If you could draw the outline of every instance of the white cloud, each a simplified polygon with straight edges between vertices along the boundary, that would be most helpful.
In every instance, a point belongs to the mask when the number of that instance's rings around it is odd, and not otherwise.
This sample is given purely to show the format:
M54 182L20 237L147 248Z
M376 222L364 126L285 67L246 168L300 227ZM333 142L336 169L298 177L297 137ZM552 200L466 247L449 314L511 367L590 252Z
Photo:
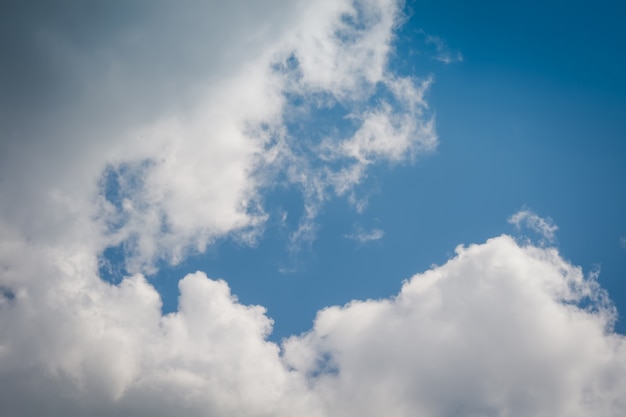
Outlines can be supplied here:
M225 283L195 272L180 281L179 310L162 316L160 296L140 272L113 286L98 277L98 255L110 245L123 244L128 250L129 270L150 272L158 259L175 262L225 236L252 241L261 232L266 217L260 193L278 177L303 189L306 211L293 239L313 238L318 209L333 194L350 196L374 163L403 163L436 146L437 138L424 96L428 82L391 74L386 65L400 4L394 0L330 1L206 2L199 9L155 1L149 8L108 3L100 9L80 5L70 13L61 6L33 16L28 8L2 13L3 27L17 36L0 41L9 69L2 81L0 183L0 408L6 416L172 416L287 416L448 415L455 412L518 415L544 413L557 416L623 415L624 338L609 331L615 313L593 281L584 280L579 270L558 257L554 250L518 246L506 236L459 251L458 258L409 281L396 299L357 302L321 311L312 331L280 346L266 340L272 324L262 307L241 305ZM353 123L352 128L310 144L289 130L286 119L295 112L290 95L304 99L303 117L321 106L339 106ZM579 309L574 302L590 296L597 311ZM387 89L388 100L371 100L376 88Z
M375 115L385 129L370 133L367 140L377 145L366 154L382 161L391 156L392 162L415 150L397 124L414 112L411 126L420 126L424 102L392 92L397 103L368 104L378 85L391 90L400 82L411 88L415 80L398 78L386 68L393 32L401 9L395 0L330 1L312 2L300 1L201 3L191 6L159 2L135 6L120 5L59 7L34 16L31 9L14 6L0 17L9 35L0 44L10 66L2 78L0 177L0 369L2 410L10 415L80 415L86 412L92 415L166 413L237 415L264 414L291 415L314 397L299 391L300 375L285 371L276 346L264 340L270 322L260 308L243 307L230 298L224 285L196 276L182 280L179 312L162 317L159 296L139 272L152 272L160 259L175 263L223 237L252 241L261 233L266 217L259 194L281 175L304 190L307 212L293 238L313 239L317 210L338 186L340 173L320 163L319 145L310 146L287 127L286 118L293 113L289 95L299 95L307 104L302 118L321 106L339 106L354 117L354 131ZM121 244L126 251L127 268L132 274L115 287L98 278L98 257L106 248ZM381 134L401 143L400 148L385 145ZM365 165L361 171L352 170L354 184L365 176ZM337 144L350 140L351 132L336 137ZM206 313L213 298L218 310Z
M72 286L66 284L54 292L57 297L42 298L34 294L18 294L11 305L1 304L2 337L0 341L0 377L3 388L0 398L4 415L112 415L171 415L182 411L187 415L289 415L280 411L282 407L294 413L307 402L298 375L286 371L279 356L277 346L263 339L272 326L261 307L240 305L231 295L226 283L207 279L202 272L186 276L179 284L181 293L178 312L161 317L159 295L141 276L128 277L118 286L112 286L95 279L87 280L84 276Z
M508 218L508 223L515 225L518 230L523 226L529 228L540 235L549 243L554 242L555 237L555 233L558 229L558 227L551 218L543 218L539 216L531 210L527 209L522 209Z
M344 235L345 238L355 240L359 242L364 243L381 239L384 235L384 231L380 229L376 228L369 231L367 231L359 227L356 227L353 233Z
M277 1L260 5L236 1L227 3L201 2L185 6L157 1L133 7L113 2L99 7L57 7L33 16L31 8L14 6L2 14L13 41L0 45L11 66L2 78L3 90L1 119L0 199L3 227L22 237L61 246L78 241L96 252L126 239L135 270L148 269L157 257L176 261L188 251L201 250L204 245L232 231L241 233L263 221L263 213L256 209L255 153L266 143L262 134L246 134L247 125L261 120L271 124L280 113L282 98L267 70L268 56L287 34L299 6L297 2ZM96 185L107 168L121 171L128 200L117 209L103 200ZM106 233L105 225L94 222L94 218L117 225L115 234Z
M580 269L561 259L555 249L519 245L511 238L503 235L484 244L457 248L457 256L446 264L410 278L395 298L354 302L320 311L311 332L288 339L281 347L264 339L273 325L262 307L241 305L231 294L226 283L209 279L202 273L190 274L180 282L179 311L162 317L158 293L139 275L127 278L118 286L103 283L90 271L74 269L81 259L77 259L27 289L16 287L14 299L0 298L0 384L0 403L6 416L49 415L169 415L173 414L231 416L236 415L377 416L384 412L399 416L487 415L622 416L626 408L623 395L626 390L626 346L623 336L611 332L616 313L592 276L585 278ZM50 273L57 255L34 250L40 261L30 273L42 268Z
M623 396L626 391L626 346L624 338L611 332L615 312L592 277L585 279L580 269L567 263L554 250L530 246L520 247L511 237L501 236L484 244L457 248L457 256L444 265L415 276L405 283L400 293L392 299L354 301L342 307L330 307L318 313L314 327L309 333L289 339L284 346L286 362L308 377L312 390L323 399L328 416L406 416L501 415L524 416L548 414L554 416L622 415L626 410ZM577 302L590 298L597 309L578 308Z
M360 129L349 139L341 143L339 153L354 159L362 164L368 164L378 159L398 162L410 157L421 151L432 150L437 144L431 119L425 123L420 117L423 109L427 107L424 101L424 94L430 84L431 80L426 80L418 88L410 79L395 79L389 81L388 85L398 101L407 108L408 112L398 114L396 109L388 103L384 102L374 110L368 111L361 115L363 122Z
M378 80L379 86L386 88L393 99L389 101L381 100L371 107L366 105L364 109L350 113L346 117L357 124L357 128L347 137L327 136L315 150L319 159L318 164L311 164L309 160L290 153L285 157L291 167L288 171L292 182L301 186L304 191L306 208L306 214L303 218L300 226L291 238L296 242L304 236L309 239L313 237L315 228L313 222L320 208L331 192L339 196L348 195L349 201L360 201L354 197L353 191L367 176L368 166L378 163L396 164L413 161L417 155L425 154L434 150L438 142L434 120L427 112L428 106L425 100L425 95L431 83L431 79L419 80L396 77L392 74L385 74L384 78ZM357 210L364 210L364 204L356 204ZM341 168L332 168L338 164Z
M23 21L24 26L15 26L16 41L6 46L6 55L18 57L6 90L15 94L3 97L4 108L21 99L55 106L14 106L3 121L0 198L3 226L19 235L49 240L52 245L79 240L96 252L121 243L126 248L129 271L152 272L159 259L177 263L190 252L202 252L207 245L225 236L252 242L261 234L266 217L258 193L280 177L301 188L307 209L291 241L312 240L316 232L315 219L323 203L334 194L344 195L367 176L367 164L410 160L416 153L436 146L436 136L423 99L426 83L392 74L386 66L394 30L402 12L396 0L324 1L275 1L262 7L244 2L210 2L180 8L163 1L129 10L112 4L98 11L83 6L73 11L74 21L63 7L33 19L26 8L11 10L12 21ZM342 132L325 142L325 149L334 149L334 160L325 164L323 150L288 129L285 119L296 113L302 122L319 107L336 107L352 118L353 132ZM96 184L119 188L123 201L105 201ZM368 103L378 86L390 90L393 102ZM20 57L40 62L41 74L17 70L18 65L35 68ZM306 103L303 112L297 113L289 97L296 95ZM116 173L114 184L107 184L108 173ZM31 89L38 82L47 88Z

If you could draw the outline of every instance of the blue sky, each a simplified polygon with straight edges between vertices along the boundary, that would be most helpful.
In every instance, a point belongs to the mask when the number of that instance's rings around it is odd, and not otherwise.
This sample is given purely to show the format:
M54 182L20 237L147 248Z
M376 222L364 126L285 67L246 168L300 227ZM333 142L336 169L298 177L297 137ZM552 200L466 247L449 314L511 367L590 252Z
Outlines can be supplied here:
M626 187L626 80L624 8L616 2L482 2L366 0L241 2L226 3L111 2L96 8L70 2L57 6L10 4L1 20L0 51L7 60L0 73L0 382L0 408L9 415L129 415L416 416L491 415L620 416L625 412L626 374Z
M370 198L366 211L358 215L344 198L328 203L317 219L319 231L311 245L295 254L289 253L285 240L286 233L270 221L263 238L253 248L227 241L218 244L205 255L196 256L172 270L161 270L155 282L163 288L166 310L175 309L177 276L200 269L212 276L225 278L243 302L264 305L275 320L274 339L306 331L320 308L357 299L389 297L397 292L403 279L449 259L456 245L482 242L503 233L539 238L529 230L516 231L505 219L525 206L554 221L559 227L555 241L564 257L587 271L600 270L599 283L608 290L619 311L625 311L626 254L619 240L626 232L624 178L626 87L622 74L626 68L622 53L626 35L620 27L620 8L607 3L591 9L581 2L566 7L544 3L504 6L496 1L477 9L462 2L409 2L409 19L398 33L393 63L401 71L420 76L432 75L435 81L427 97L435 116L440 143L436 151L407 164L377 167L359 191ZM297 191L279 190L268 197L268 203L289 211L297 220L303 204ZM381 240L363 243L344 238L356 228L385 231ZM461 53L461 62L438 62L436 46L426 41L427 36L438 37L453 57ZM622 318L616 325L621 334L626 329ZM281 268L293 268L291 273L280 273Z

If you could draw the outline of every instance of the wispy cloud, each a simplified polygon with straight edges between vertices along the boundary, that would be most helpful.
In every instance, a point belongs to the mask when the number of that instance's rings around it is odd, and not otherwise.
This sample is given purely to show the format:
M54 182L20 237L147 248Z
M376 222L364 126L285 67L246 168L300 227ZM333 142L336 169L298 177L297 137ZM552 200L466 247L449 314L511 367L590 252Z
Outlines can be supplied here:
M555 233L558 229L558 227L551 218L545 218L541 217L529 209L523 207L523 209L514 214L507 219L509 223L514 225L519 231L522 227L526 227L541 235L548 243L553 243L555 239Z
M298 227L292 234L291 247L296 250L303 243L310 242L315 236L317 215L327 200L335 196L346 197L353 202L366 200L355 196L354 189L363 182L372 166L383 163L396 164L414 161L416 157L433 151L438 143L434 120L425 98L432 80L397 75L387 68L387 59L391 50L390 39L382 34L391 32L397 11L390 10L370 16L363 15L364 8L348 19L338 19L341 23L331 32L320 34L301 34L282 55L282 60L275 66L287 81L284 86L291 99L298 98L300 103L297 115L309 115L323 108L337 110L347 128L331 130L322 134L307 132L309 140L301 141L297 133L283 125L283 134L275 145L277 161L282 164L288 182L300 188L305 200L305 212ZM366 204L354 204L357 210L363 210ZM384 96L375 96L377 91L385 91Z
M463 55L458 51L452 51L446 42L441 38L437 36L429 35L424 33L425 39L426 44L432 45L435 49L435 53L434 53L432 58L445 64L457 63L463 61Z
M364 243L381 239L384 235L384 231L380 229L376 228L372 229L368 231L363 229L360 227L356 227L352 233L343 236L348 239L355 240L361 243Z

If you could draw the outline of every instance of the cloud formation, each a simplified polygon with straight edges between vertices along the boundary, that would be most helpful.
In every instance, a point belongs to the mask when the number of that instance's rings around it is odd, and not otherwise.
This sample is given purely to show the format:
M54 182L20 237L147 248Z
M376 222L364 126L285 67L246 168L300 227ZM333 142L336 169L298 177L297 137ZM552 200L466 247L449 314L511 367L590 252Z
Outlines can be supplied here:
M616 313L592 277L585 278L580 269L564 261L555 250L519 245L509 236L500 236L483 244L456 248L457 256L444 265L415 276L406 282L397 296L391 299L355 301L342 307L330 307L318 313L314 327L309 333L286 340L284 348L287 364L307 375L312 388L327 404L327 415L364 416L390 415L399 416L505 415L524 416L548 414L558 416L621 415L626 409L622 396L626 387L626 379L622 376L626 362L626 345L623 337L611 332ZM577 307L589 300L589 308Z
M425 96L431 80L393 74L388 65L394 31L402 17L401 4L393 0L327 1L276 1L268 2L203 2L179 6L168 2L79 5L36 9L13 5L2 17L2 28L13 36L0 37L3 56L15 57L2 70L0 188L0 408L5 416L172 416L244 416L493 415L615 416L624 414L624 339L612 331L616 311L593 279L559 257L555 249L519 245L506 236L457 250L457 256L446 264L409 279L395 298L354 302L320 311L311 331L278 344L266 340L273 324L262 306L241 305L225 283L199 272L182 277L177 311L162 315L160 295L146 278L160 261L175 263L225 237L251 243L261 235L267 217L262 193L279 183L301 190L306 210L291 240L313 239L318 210L332 196L354 197L354 188L366 178L371 165L406 163L437 146L437 137ZM118 285L103 281L97 273L104 250L120 246L125 254L127 275ZM306 137L298 127L327 110L337 122ZM528 213L517 220L539 226L543 224Z
M224 281L210 280L201 272L186 276L180 283L179 311L161 316L159 295L141 275L127 277L118 287L81 276L80 285L41 289L42 294L23 291L0 302L2 337L0 355L2 387L0 402L6 415L138 415L236 415L377 416L384 412L399 416L497 415L618 416L626 411L623 395L626 385L626 346L623 336L611 332L616 312L592 276L585 277L580 269L563 260L554 249L518 245L512 238L503 235L480 245L457 248L457 256L445 264L408 279L398 295L390 299L358 301L320 311L310 332L289 338L280 346L266 340L272 324L262 307L240 305Z
M428 82L395 74L387 68L393 33L403 11L395 0L321 1L315 2L277 1L262 8L242 1L222 5L212 2L176 7L165 1L131 8L114 3L97 10L81 6L71 10L62 7L31 16L28 9L15 4L7 15L24 26L6 22L16 42L2 44L5 54L14 57L3 80L3 117L1 177L4 181L0 189L4 226L15 233L55 241L75 230L91 230L79 238L88 241L95 251L122 245L130 272L152 272L160 260L176 264L190 253L200 252L217 239L228 236L248 243L257 239L267 218L260 193L280 181L299 188L305 197L306 211L291 240L314 239L316 213L331 195L346 195L366 177L369 164L406 161L436 146L437 139L424 97ZM319 111L332 111L345 127L316 132L317 137L306 137L293 126L305 124ZM39 72L19 71L18 65L29 69L35 61ZM21 99L42 105L19 105ZM374 98L386 90L386 98ZM32 89L37 82L46 88Z
M523 225L524 226L530 229L541 236L542 236L544 242L553 243L555 239L555 233L558 229L558 227L551 218L542 218L531 210L525 208L512 215L508 218L508 222L514 225L519 231Z
M344 235L345 238L355 240L361 243L364 243L377 240L382 239L384 235L384 231L380 229L376 228L369 231L365 230L360 227L355 227L354 232L350 234Z

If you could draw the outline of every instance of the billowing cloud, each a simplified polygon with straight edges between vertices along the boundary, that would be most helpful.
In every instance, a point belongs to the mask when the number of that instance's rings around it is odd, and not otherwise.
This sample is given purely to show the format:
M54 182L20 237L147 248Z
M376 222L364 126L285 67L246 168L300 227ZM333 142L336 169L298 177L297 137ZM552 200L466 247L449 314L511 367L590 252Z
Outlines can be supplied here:
M259 191L280 181L297 186L305 197L306 211L291 240L314 239L314 222L321 205L334 194L344 195L365 178L370 163L410 161L416 154L433 149L438 141L423 97L429 82L396 75L387 68L394 30L403 12L396 0L319 1L315 2L279 1L261 7L241 1L223 5L212 2L177 7L165 2L128 8L114 3L99 10L82 6L70 9L61 7L36 13L16 4L8 15L25 25L6 24L18 41L2 44L7 56L14 57L3 80L3 118L0 197L4 226L18 235L36 236L38 240L78 239L71 230L91 230L79 238L98 252L109 246L123 245L130 271L151 272L159 260L175 263L226 235L249 243L257 238L267 217ZM333 111L345 126L308 134L293 128L306 123L319 111ZM389 92L385 100L374 98L381 90ZM34 62L38 71L18 71L20 65L31 69ZM22 99L38 105L20 105ZM35 82L46 88L34 89Z
M388 66L394 31L402 16L401 3L391 0L275 1L270 2L118 3L29 7L12 4L2 16L1 48L6 60L0 82L0 408L5 416L171 416L317 416L497 414L520 415L543 413L558 416L623 415L624 339L610 330L616 313L596 283L559 257L554 249L519 246L507 236L459 250L455 260L408 280L397 298L355 302L321 311L311 331L278 344L266 340L273 324L263 307L239 304L226 283L197 272L181 279L178 311L162 315L160 295L146 278L160 261L175 263L224 237L251 243L261 236L266 221L263 193L277 183L299 189L304 196L304 213L291 242L314 238L316 216L326 200L338 195L357 201L354 192L374 164L406 163L437 146L434 122L424 98L431 80L395 74ZM129 274L114 286L97 275L104 250L121 246ZM334 114L333 126L306 134L299 126L310 125L320 111Z
M557 416L622 415L626 410L623 394L626 390L626 346L624 337L611 332L616 313L592 277L585 278L581 270L560 258L556 250L519 245L509 236L500 236L483 244L457 248L457 256L444 265L415 276L406 282L398 295L391 299L354 301L342 307L330 307L318 313L314 327L309 333L287 340L284 345L285 359L290 366L307 376L311 389L324 400L327 415L348 416L487 416L531 416L547 414Z
M296 1L174 4L167 2L125 4L114 2L101 6L65 4L56 7L9 4L2 15L2 52L8 64L2 66L0 130L0 368L3 412L14 414L112 414L118 405L126 413L148 413L154 399L156 411L196 410L198 414L276 414L276 403L292 414L295 409L279 398L298 387L298 375L284 372L276 346L264 340L270 322L259 309L240 306L230 298L225 285L193 277L181 281L181 301L177 314L162 317L159 296L141 273L152 273L161 260L174 264L225 236L251 243L262 233L266 218L261 192L281 180L302 190L307 208L293 240L313 229L318 208L334 194L342 195L365 176L369 163L412 159L416 152L436 146L434 127L426 111L421 80L398 76L387 68L393 33L403 11L395 0L333 1L314 2ZM104 249L120 246L130 275L117 286L101 281L98 271ZM332 109L348 126L305 137L293 126L308 122L316 111ZM205 334L204 320L221 326L206 304L212 293L224 295L215 307L225 317L227 329ZM270 359L233 350L234 345L265 352ZM219 352L198 354L224 336ZM242 340L229 339L225 333L239 326ZM177 393L164 403L157 399L171 388ZM373 98L381 88L390 94L383 102ZM347 160L352 166L348 181L342 166ZM267 379L257 394L247 388ZM198 343L199 332L205 335L205 347ZM206 309L204 318L195 314L196 308ZM216 396L198 402L210 390ZM293 401L307 402L305 393ZM187 346L197 350L180 353Z
M159 294L139 275L126 278L118 287L82 275L72 283L55 281L40 289L41 294L23 290L1 300L0 376L3 388L0 399L5 415L172 415L236 415L377 416L384 412L399 416L499 415L618 416L626 411L623 395L626 389L626 347L624 337L611 332L616 312L592 276L585 277L580 269L561 259L556 250L518 244L511 238L503 235L484 244L458 248L455 259L409 279L395 298L354 302L320 311L310 332L287 339L281 347L265 339L273 325L262 307L242 305L232 296L225 281L213 281L200 272L186 276L180 283L179 311L161 316Z
M168 415L183 412L187 415L289 415L279 412L281 407L293 413L308 400L300 391L298 375L286 372L278 353L278 346L264 340L272 325L261 307L239 305L231 295L226 283L207 279L203 273L186 276L181 282L178 312L161 317L159 295L140 275L127 278L117 287L95 279L79 288L62 287L56 291L56 297L34 304L34 295L17 293L14 299L1 303L3 336L0 358L3 389L0 398L4 416L35 415Z

